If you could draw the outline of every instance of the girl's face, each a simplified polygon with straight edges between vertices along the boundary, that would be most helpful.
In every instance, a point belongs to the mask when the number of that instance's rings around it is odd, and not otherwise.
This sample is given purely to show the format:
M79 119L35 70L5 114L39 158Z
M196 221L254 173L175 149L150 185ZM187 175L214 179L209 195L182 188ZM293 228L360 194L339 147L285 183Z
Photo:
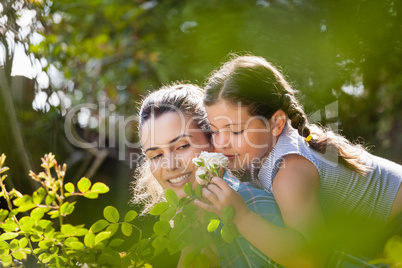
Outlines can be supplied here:
M140 140L145 154L149 161L151 172L163 189L173 189L179 198L187 196L184 191L184 187L187 182L192 183L194 189L196 185L195 174L196 168L191 160L196 157L203 151L213 151L213 147L203 132L199 129L194 121L186 117L175 112L168 112L156 118L152 118L145 122L140 131Z
M270 121L262 117L250 116L247 107L230 103L224 100L222 100L213 105L206 107L207 114L209 123L211 127L213 140L214 145L217 151L222 153L228 157L230 161L229 167L232 169L245 169L249 168L251 163L261 164L264 157L268 155L276 141L276 136L272 135L270 127Z

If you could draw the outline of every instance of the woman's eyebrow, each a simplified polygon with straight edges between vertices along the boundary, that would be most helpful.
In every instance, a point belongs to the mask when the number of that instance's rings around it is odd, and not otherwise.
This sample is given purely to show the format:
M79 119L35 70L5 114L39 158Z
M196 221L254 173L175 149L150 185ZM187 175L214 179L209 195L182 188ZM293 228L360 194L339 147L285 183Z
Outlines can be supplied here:
M192 135L187 134L183 134L181 135L180 135L176 137L170 141L169 142L168 144L171 144L176 142L180 139L184 137L192 137ZM149 147L151 148L147 148L144 152L145 153L149 151L151 151L159 149L161 147Z

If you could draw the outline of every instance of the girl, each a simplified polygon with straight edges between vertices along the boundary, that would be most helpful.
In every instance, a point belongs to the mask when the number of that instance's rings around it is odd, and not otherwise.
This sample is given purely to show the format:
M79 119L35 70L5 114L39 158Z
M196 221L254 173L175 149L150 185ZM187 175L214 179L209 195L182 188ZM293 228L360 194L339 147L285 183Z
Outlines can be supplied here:
M163 200L164 189L170 189L174 190L179 199L185 197L184 187L187 182L191 182L194 187L196 186L195 174L196 168L191 160L202 152L215 150L210 142L211 134L207 123L205 110L202 104L202 91L196 85L180 84L165 87L149 95L143 100L139 116L139 135L145 157L145 161L140 168L134 190L133 202L144 204L146 212L154 205ZM210 263L224 267L281 267L266 257L257 250L244 238L240 237L230 245L217 240L213 248L217 251L217 256L210 252ZM250 183L243 183L226 173L225 179L242 199L250 209L265 219L277 225L283 226L279 211L272 196L262 190L252 187ZM183 264L181 258L179 265Z
M204 101L216 149L230 159L230 167L234 169L252 169L260 168L256 180L267 191L273 194L281 211L285 227L274 226L249 210L238 196L226 186L224 181L216 177L202 194L210 203L195 201L199 207L219 214L225 206L230 205L235 208L236 213L234 221L240 233L267 256L287 267L322 267L327 261L327 253L330 247L367 255L378 253L381 239L385 239L385 225L394 221L394 226L401 228L402 198L401 182L402 178L402 167L387 160L371 155L360 146L351 144L344 138L329 131L308 123L306 115L295 97L296 91L290 87L280 72L263 58L254 56L240 56L226 63L210 77L205 87L206 91Z

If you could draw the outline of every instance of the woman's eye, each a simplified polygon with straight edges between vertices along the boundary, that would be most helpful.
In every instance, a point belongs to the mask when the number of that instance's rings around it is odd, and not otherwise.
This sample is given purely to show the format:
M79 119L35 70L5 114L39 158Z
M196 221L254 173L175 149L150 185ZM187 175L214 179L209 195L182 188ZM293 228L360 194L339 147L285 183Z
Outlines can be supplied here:
M244 132L244 130L239 130L241 131L232 131L233 134L238 135Z
M154 156L153 156L149 159L151 160L155 160L163 155L159 154Z
M214 135L218 134L219 131L212 131L211 134Z
M180 147L176 148L180 150L188 148L190 145L191 144L184 144L186 145L178 146Z

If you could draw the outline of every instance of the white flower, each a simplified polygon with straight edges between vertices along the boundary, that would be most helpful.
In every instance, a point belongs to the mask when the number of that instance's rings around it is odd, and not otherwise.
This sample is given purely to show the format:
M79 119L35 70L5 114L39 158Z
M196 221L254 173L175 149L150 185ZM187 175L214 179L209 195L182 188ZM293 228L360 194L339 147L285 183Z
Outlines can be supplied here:
M224 167L228 167L229 162L228 158L221 153L215 153L213 152L211 153L203 151L200 155L198 159L201 160L203 160L204 164L204 166L208 168L211 172L211 168Z
M207 185L209 182L210 181L203 178L209 177L208 176L208 170L204 167L198 167L195 174L197 183L201 185Z
M223 168L228 167L229 161L227 157L220 153L211 153L203 151L198 158L193 158L193 162L197 168L196 175L197 182L202 185L208 184L211 178L218 175L221 167Z

